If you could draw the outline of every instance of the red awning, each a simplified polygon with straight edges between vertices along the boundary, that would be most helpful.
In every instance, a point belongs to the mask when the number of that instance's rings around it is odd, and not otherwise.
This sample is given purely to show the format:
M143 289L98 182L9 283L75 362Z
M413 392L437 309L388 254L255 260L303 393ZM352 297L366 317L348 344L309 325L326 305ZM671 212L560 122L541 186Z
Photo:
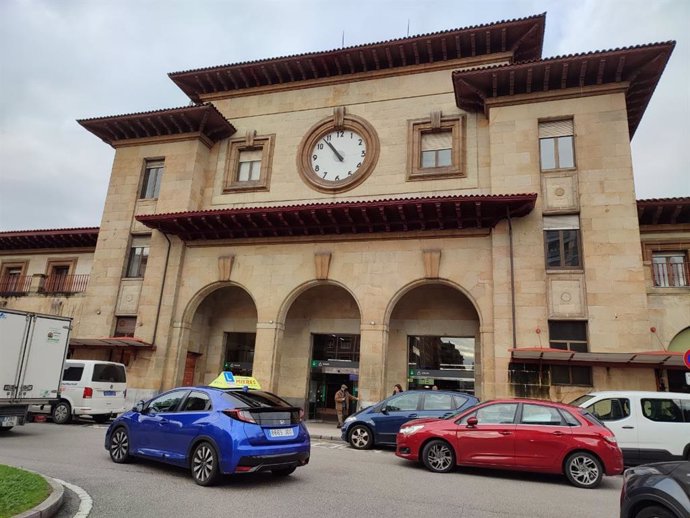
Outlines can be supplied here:
M69 342L70 347L82 347L105 348L129 348L138 350L142 350L146 349L151 350L155 350L155 345L148 343L136 338L130 337L115 337L93 338L77 338L71 337Z
M17 250L40 249L69 248L95 248L99 231L99 227L87 227L85 228L76 228L29 230L0 232L0 250Z
M520 348L510 349L512 360L524 363L538 363L560 365L610 366L615 367L651 367L684 368L683 354L679 352L665 351L621 352L577 352L558 349L536 348Z

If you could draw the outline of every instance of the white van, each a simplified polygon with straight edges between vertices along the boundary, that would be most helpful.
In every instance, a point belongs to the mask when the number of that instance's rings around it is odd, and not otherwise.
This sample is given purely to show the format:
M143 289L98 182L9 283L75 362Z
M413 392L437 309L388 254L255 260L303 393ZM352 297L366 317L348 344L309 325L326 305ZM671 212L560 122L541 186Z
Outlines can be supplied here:
M85 360L67 359L64 364L62 379L60 387L60 400L50 408L42 408L31 409L33 413L37 413L50 411L53 421L58 424L68 423L73 416L85 415L92 416L97 423L104 423L111 417L124 412L127 408L125 400L127 387L125 365L118 363L95 360Z
M629 391L606 391L587 394L575 400L571 404L586 409L602 421L613 431L623 452L625 465L631 465L659 461L678 459L690 460L690 394L684 393Z

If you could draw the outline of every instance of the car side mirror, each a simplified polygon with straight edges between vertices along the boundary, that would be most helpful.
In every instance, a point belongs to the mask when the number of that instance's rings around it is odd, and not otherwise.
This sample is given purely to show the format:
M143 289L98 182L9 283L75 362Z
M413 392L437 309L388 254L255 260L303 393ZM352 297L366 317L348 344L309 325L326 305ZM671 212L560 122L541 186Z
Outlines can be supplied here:
M468 418L467 423L467 427L469 428L477 426L478 422L478 421L477 417L473 416L473 417Z
M387 406L383 405L385 406L381 407L380 412L385 415L388 415L388 410Z
M145 402L142 400L140 400L132 409L132 411L142 413L144 408Z

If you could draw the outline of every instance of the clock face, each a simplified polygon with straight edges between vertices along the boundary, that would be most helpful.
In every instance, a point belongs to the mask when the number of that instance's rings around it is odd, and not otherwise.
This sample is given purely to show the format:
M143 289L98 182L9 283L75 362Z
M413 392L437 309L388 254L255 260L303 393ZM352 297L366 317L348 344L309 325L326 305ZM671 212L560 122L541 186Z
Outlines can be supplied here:
M349 179L361 169L367 155L367 143L365 138L355 130L346 128L341 130L333 130L325 133L316 140L311 150L310 165L314 175L324 182L338 182Z
M365 120L357 116L348 114L344 116L337 128L333 117L323 119L310 128L300 143L297 159L298 171L302 178L311 188L326 193L337 193L352 189L364 181L372 173L378 160L379 148L378 137L374 128Z

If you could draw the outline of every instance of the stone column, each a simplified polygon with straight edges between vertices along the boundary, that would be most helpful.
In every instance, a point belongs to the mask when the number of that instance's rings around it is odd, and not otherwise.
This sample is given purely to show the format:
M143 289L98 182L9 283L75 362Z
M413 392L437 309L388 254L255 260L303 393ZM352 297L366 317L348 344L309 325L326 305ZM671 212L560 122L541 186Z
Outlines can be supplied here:
M254 377L258 380L263 389L272 392L276 392L279 379L279 371L280 353L278 345L282 341L282 337L284 330L284 324L276 322L257 322L253 368L252 372Z
M386 391L384 384L385 379L386 354L388 342L388 325L378 324L371 321L363 321L361 325L361 331L359 371L359 408L366 407L379 401L385 397Z
M476 396L483 400L491 399L496 397L496 369L493 328L482 326L479 331L479 346L480 356L478 364L475 364L475 384Z

